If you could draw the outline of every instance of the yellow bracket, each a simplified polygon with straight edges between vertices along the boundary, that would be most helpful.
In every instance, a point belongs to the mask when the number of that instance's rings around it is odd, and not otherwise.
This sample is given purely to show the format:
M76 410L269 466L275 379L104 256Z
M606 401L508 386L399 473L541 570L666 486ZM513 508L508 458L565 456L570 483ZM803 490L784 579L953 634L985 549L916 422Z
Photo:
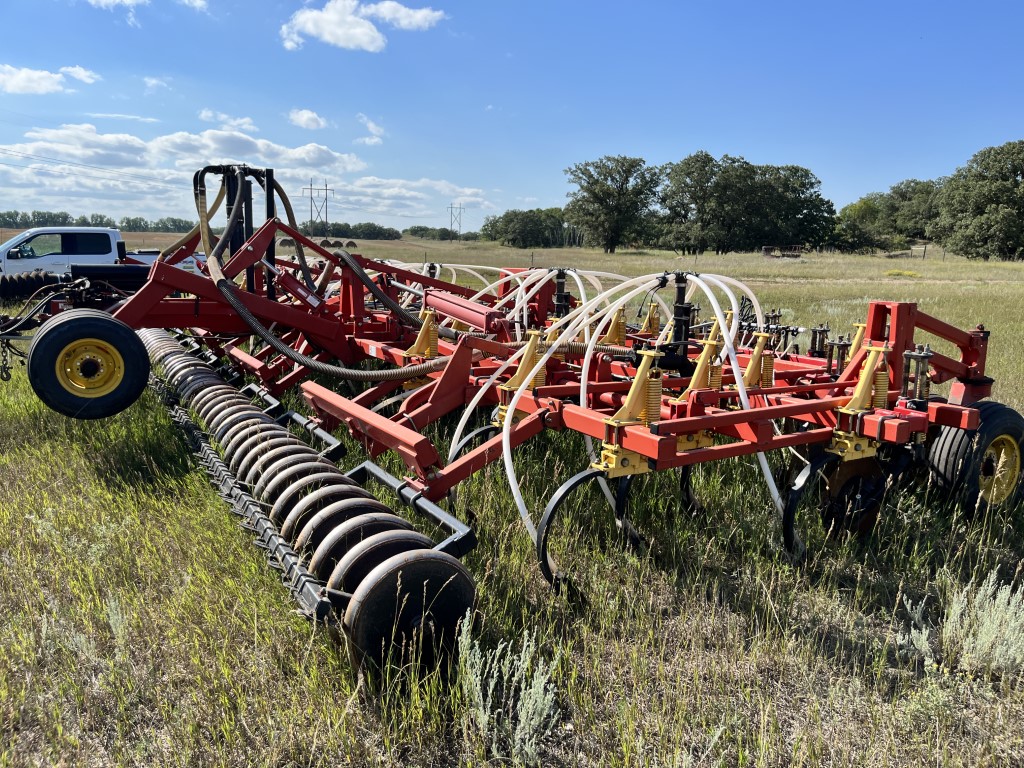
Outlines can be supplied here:
M508 401L526 380L530 372L536 365L544 351L541 341L541 331L532 330L527 332L528 339L525 350L519 360L515 374L506 382L498 387L503 401ZM533 389L544 385L546 381L546 368L541 368L530 381L529 388ZM502 427L507 417L508 404L499 404L496 419L491 423L495 426Z
M672 403L685 403L691 391L710 388L711 382L711 369L713 357L717 355L719 351L720 328L717 319L713 324L706 340L699 341L704 347L697 361L688 386Z
M876 378L875 373L883 356L891 351L888 347L868 346L866 357L860 371L857 385L851 398L846 405L837 409L843 413L854 415L871 409ZM886 396L888 379L886 377Z
M849 361L853 356L862 346L865 338L866 330L866 323L854 323L854 327L857 329L856 331L847 355L847 361Z
M643 350L639 352L641 359L629 391L621 407L612 417L605 419L605 423L615 426L620 426L624 424L639 423L647 424L660 419L661 398L663 385L662 371L654 366L655 361L664 354L654 350Z
M708 430L703 430L692 434L678 435L676 451L685 451L709 447L714 444L714 433Z
M653 300L648 307L647 315L640 329L640 333L644 334L648 334L652 336L657 336L660 331L660 321L661 319L658 305Z
M621 407L612 417L605 419L605 423L613 427L618 427L641 423L646 425L660 419L663 386L662 371L655 366L656 360L664 354L654 350L641 350L641 360L629 391ZM605 442L602 446L601 457L591 466L605 472L609 478L645 473L651 470L645 456L612 443Z
M825 450L841 457L842 461L848 461L875 456L878 450L874 441L856 434L839 430L835 430L831 444Z
M650 467L646 458L637 452L625 449L620 446L605 443L602 449L600 459L592 464L592 468L603 471L609 479L630 475L644 474L650 471Z
M621 346L625 344L626 340L626 323L625 306L621 306L616 312L614 317L607 332L599 341L599 343L608 345Z
M762 359L766 345L772 334L757 331L754 335L756 342L743 375L743 382L746 388L753 388L759 386L761 381Z
M432 310L426 310L421 313L422 324L419 330L416 340L413 345L404 352L405 358L416 357L431 359L438 356L438 326L436 318L436 313Z

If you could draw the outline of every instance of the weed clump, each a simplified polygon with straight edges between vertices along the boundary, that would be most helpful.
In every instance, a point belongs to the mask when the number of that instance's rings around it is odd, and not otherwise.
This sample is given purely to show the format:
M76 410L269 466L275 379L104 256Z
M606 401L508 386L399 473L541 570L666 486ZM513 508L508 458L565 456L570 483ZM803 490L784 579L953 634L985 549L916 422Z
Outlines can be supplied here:
M1024 670L1024 590L1013 591L1009 584L1000 584L997 571L993 569L979 586L969 585L953 595L947 606L941 636L946 666L956 667L968 674L987 674L1005 679L1019 677Z
M463 621L459 639L460 683L466 706L463 729L467 742L476 740L484 745L497 758L509 758L518 764L539 765L541 743L551 732L558 719L559 712L551 677L555 662L542 659L535 636L525 630L518 653L510 643L502 642L493 650L484 650L472 637L470 628L472 624L468 617Z

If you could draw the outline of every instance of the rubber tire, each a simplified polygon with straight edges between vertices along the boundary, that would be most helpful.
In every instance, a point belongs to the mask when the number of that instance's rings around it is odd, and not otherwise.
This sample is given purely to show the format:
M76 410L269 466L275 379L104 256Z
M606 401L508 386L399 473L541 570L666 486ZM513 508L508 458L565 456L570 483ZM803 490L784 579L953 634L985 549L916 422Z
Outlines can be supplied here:
M89 309L73 309L61 313L46 321L32 338L27 361L27 370L30 383L37 396L50 408L64 415L80 419L95 419L108 417L123 411L137 401L147 385L150 371L150 361L143 342L129 326L99 310ZM121 380L111 392L95 398L82 397L66 390L56 379L57 356L72 342L94 337L116 349L125 364Z
M354 546L338 561L327 582L329 588L345 592L354 592L358 586L376 566L395 555L415 550L429 550L435 546L435 542L425 534L412 530L389 530L370 536Z
M394 659L400 663L418 661L422 668L431 669L446 664L456 648L458 626L475 603L475 585L464 565L449 554L436 550L417 550L396 555L379 564L361 582L353 594L345 613L344 624L348 634L350 655L355 666L382 669ZM429 628L432 636L421 638L420 653L404 653L405 647L413 642L417 627Z
M983 401L973 405L979 412L980 420L978 430L964 430L953 427L942 427L938 437L930 448L928 461L933 481L941 491L957 501L965 513L972 517L976 510L987 510L988 504L981 496L980 480L986 451L998 437L1008 436L1016 441L1019 457L1024 443L1024 417L1012 408L995 401ZM1014 490L999 506L1009 506L1020 500L1022 493L1021 479L1024 474L1024 460Z

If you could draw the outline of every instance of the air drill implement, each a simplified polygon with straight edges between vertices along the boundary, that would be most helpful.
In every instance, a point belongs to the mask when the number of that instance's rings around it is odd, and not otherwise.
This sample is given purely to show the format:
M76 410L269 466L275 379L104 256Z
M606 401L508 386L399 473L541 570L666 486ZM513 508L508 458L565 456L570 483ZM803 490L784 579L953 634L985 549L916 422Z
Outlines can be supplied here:
M535 547L543 576L557 585L564 577L548 550L549 535L566 498L586 483L600 486L621 530L636 543L642 539L625 514L632 487L640 474L679 471L684 502L695 503L687 480L694 465L751 455L758 462L781 522L784 550L797 562L804 554L796 513L809 488L824 489L817 513L831 531L870 532L888 485L911 468L927 466L940 486L972 504L1010 504L1019 493L1024 418L989 398L993 381L984 374L989 333L980 327L965 332L930 316L910 302L870 301L865 322L851 337L836 336L824 325L806 329L784 325L778 312L764 313L750 288L730 277L675 271L631 278L580 269L502 269L470 265L413 265L382 261L320 247L276 216L276 200L290 210L270 171L219 165L196 173L194 190L201 227L159 258L144 285L112 312L46 305L28 354L28 377L43 402L73 418L107 417L133 404L149 379L151 365L218 487L283 573L304 612L343 628L358 658L384 664L390 652L427 635L424 648L441 653L451 645L457 623L473 603L474 581L460 560L476 542L471 528L445 508L458 484L492 464L502 461L522 522ZM583 434L587 452L536 518L519 487L513 451L544 431ZM229 224L219 239L210 230L205 179L220 176ZM363 488L369 479L388 490L388 498L431 526L426 536ZM794 472L780 485L765 456L781 450L796 455ZM208 255L205 271L190 273L173 267L202 243ZM366 458L357 464L346 459L336 434L342 428L361 445ZM266 190L266 221L257 228L252 220L251 183ZM387 452L405 465L399 478L377 462ZM278 235L299 244L291 258L275 252ZM284 408L282 395L298 392L304 411ZM443 445L427 436L438 422L448 424ZM932 396L931 384L951 383L947 399ZM806 354L796 342L804 330L811 331ZM639 304L636 325L627 323L628 310Z

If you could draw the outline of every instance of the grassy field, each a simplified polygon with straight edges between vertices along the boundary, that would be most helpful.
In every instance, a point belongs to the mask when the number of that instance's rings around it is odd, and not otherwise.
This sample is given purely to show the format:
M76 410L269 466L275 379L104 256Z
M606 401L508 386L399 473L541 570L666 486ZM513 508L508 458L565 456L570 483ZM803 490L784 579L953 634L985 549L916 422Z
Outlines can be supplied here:
M543 581L499 465L479 474L459 489L456 510L472 517L481 543L465 561L478 582L479 612L473 634L463 639L463 675L447 684L433 675L374 688L351 670L343 647L295 614L284 587L205 479L153 393L118 417L89 423L66 420L39 404L19 369L0 397L0 765L181 766L433 765L684 766L894 765L999 766L1024 764L1024 605L999 584L1019 584L1024 540L1021 508L968 519L928 487L887 495L879 529L868 544L826 542L819 529L808 536L811 555L801 571L786 564L770 499L753 461L730 461L696 470L700 514L679 510L676 479L666 472L642 478L632 518L651 545L637 553L619 547L611 515L596 494L575 497L553 546L574 577L576 596L553 594ZM1023 410L1024 265L970 263L952 256L924 261L825 255L790 261L743 255L687 257L642 252L536 251L426 241L359 244L366 256L468 263L584 266L632 274L684 268L731 275L754 287L765 306L783 308L787 322L843 328L861 319L870 298L916 300L924 310L963 327L983 323L992 331L988 371L996 379L995 398ZM580 439L544 434L519 450L517 465L527 501L538 511L557 485L586 464ZM988 592L982 583L993 572L999 580Z

